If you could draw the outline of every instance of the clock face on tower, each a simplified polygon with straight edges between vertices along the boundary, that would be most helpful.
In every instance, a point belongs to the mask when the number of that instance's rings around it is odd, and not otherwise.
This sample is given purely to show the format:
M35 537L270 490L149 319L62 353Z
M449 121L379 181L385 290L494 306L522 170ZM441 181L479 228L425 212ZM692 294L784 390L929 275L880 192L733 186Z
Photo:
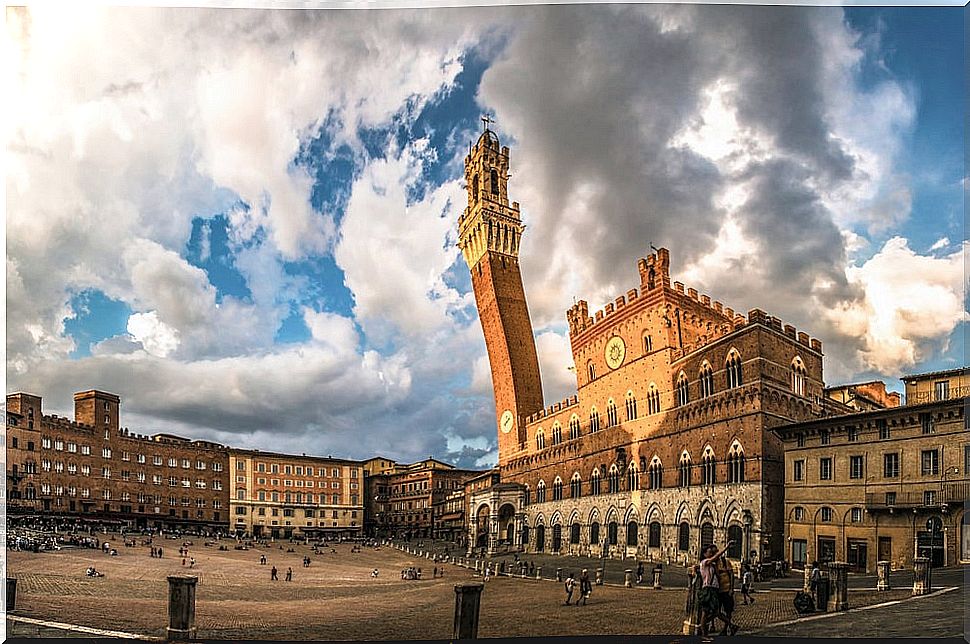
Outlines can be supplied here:
M625 357L625 345L621 337L617 336L613 336L606 344L605 353L605 359L609 368L616 369L622 364Z
M500 419L500 426L503 433L509 433L513 428L515 423L513 414L511 410L505 410L502 415Z

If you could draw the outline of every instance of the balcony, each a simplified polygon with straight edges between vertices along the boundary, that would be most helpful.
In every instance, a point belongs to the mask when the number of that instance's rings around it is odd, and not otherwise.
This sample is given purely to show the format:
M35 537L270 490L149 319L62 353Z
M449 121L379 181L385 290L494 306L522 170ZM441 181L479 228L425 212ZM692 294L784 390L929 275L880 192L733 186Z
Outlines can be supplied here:
M948 388L946 392L929 391L914 393L906 397L906 404L911 405L957 399L970 396L970 386Z
M935 489L936 495L931 503L927 503L922 490L918 491L895 492L895 500L891 503L887 503L886 493L865 493L865 507L870 510L912 509L923 508L936 508L948 504L964 503L970 500L970 483L964 482L958 483L948 483Z

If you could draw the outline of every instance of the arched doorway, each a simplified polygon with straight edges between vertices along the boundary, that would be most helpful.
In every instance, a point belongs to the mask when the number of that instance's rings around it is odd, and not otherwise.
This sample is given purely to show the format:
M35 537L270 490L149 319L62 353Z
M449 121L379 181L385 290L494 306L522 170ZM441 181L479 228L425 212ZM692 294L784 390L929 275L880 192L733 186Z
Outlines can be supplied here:
M743 551L742 534L743 536L741 525L730 525L727 530L727 538L729 542L732 542L728 549L727 554L729 558L741 560Z
M935 515L928 518L923 526L917 525L917 556L929 558L931 567L943 567L945 560L944 540L943 531L943 521L941 517Z
M477 548L484 548L488 546L489 539L490 509L488 505L484 504L478 508L476 515L476 529L475 544Z
M499 526L499 534L504 542L510 545L514 542L515 509L512 504L506 503L500 507L498 516Z
M536 552L543 552L545 544L545 525L538 525L535 530L536 534Z

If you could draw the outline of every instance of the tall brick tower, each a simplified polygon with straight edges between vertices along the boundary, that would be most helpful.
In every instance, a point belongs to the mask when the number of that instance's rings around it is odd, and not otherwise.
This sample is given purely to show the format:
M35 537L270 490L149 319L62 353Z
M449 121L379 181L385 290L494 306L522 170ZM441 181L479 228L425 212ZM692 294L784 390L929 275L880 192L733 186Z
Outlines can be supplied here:
M507 191L509 159L509 147L500 147L497 136L489 128L485 117L485 129L465 159L465 175L469 204L459 219L459 247L469 268L489 358L495 399L499 450L499 464L505 463L527 439L525 418L543 408L542 389L534 338L518 262L518 254L523 228L517 202L509 203Z

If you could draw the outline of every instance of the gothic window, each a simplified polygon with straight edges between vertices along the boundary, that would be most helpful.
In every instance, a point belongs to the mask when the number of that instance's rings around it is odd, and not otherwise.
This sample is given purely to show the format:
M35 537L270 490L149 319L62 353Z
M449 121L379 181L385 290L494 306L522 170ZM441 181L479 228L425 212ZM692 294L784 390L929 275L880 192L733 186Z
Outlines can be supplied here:
M631 464L628 470L628 489L631 491L638 490L640 486L639 485L639 472L635 464Z
M611 399L609 399L607 407L607 426L612 427L618 425L618 417L615 402Z
M643 335L643 347L644 353L650 353L653 349L652 342L652 338L649 334L645 333Z
M574 414L570 419L569 424L569 434L570 440L578 438L580 435L580 422L579 417Z
M626 400L625 400L627 420L633 420L637 418L637 401L632 391L628 391L626 395Z
M713 395L714 391L714 382L713 371L710 365L705 361L700 370L699 377L700 397L703 398Z
M609 545L617 545L618 541L618 525L615 521L611 521L608 525L608 541Z
M597 495L601 494L601 477L599 469L595 467L591 475L590 484L590 495Z
M581 527L578 522L574 522L571 526L570 531L570 543L575 545L580 543L580 537Z
M600 524L594 521L590 526L590 544L599 544L599 532Z
M572 477L570 483L570 494L571 498L575 499L581 497L582 481L580 474L577 472L575 472Z
M561 550L562 536L562 526L559 524L553 526L553 535L552 548L553 552L558 552Z
M726 363L727 381L728 388L734 388L739 387L743 384L741 359L739 354L736 350L732 349L729 353Z
M472 181L472 187L473 203L477 203L478 199L479 183L479 175L475 174Z
M536 448L540 450L545 448L545 441L544 434L543 430L540 428L536 433Z
M800 357L795 357L791 364L791 384L792 390L796 395L803 396L805 395L805 382L806 370Z
M655 521L649 524L648 533L648 546L650 547L659 548L661 544L661 525L659 522Z
M680 457L679 466L679 487L689 487L691 483L691 459L689 453L685 450Z
M651 462L648 470L649 484L649 488L654 490L662 488L662 473L663 469L659 458L655 456Z
M611 494L620 492L620 475L618 469L614 463L609 472L608 479L608 490Z
M545 490L546 486L543 480L540 480L537 485L536 490L536 503L544 503L546 499L545 498Z
M728 462L728 483L739 483L745 481L745 459L743 451L739 443L735 442L732 446L727 458Z
M590 413L590 432L596 432L600 430L600 417L598 412L594 406Z
M689 550L690 542L690 526L686 521L681 523L680 522L678 534L678 549L685 552Z
M557 421L552 428L552 444L555 445L562 443L562 435L561 426Z
M587 364L587 369L588 379L589 383L595 379L595 368L593 362L589 361Z
M563 484L562 480L557 476L553 485L553 501L561 501L563 497Z
M713 485L716 481L716 461L713 451L709 446L705 450L702 461L702 483L705 485Z
M527 506L528 504L529 506L531 502L530 493L530 487L527 485L525 485L524 493L524 497L523 504Z
M679 373L676 385L676 391L677 403L679 406L686 405L689 401L689 387L686 375L682 372Z
M626 542L628 547L634 547L638 545L638 524L634 521L630 521L627 525L627 537Z
M493 169L490 171L490 175L491 193L494 195L499 195L499 186L498 175L497 170Z
M650 383L650 384L647 396L648 414L655 414L661 412L660 399L660 395L654 383Z

